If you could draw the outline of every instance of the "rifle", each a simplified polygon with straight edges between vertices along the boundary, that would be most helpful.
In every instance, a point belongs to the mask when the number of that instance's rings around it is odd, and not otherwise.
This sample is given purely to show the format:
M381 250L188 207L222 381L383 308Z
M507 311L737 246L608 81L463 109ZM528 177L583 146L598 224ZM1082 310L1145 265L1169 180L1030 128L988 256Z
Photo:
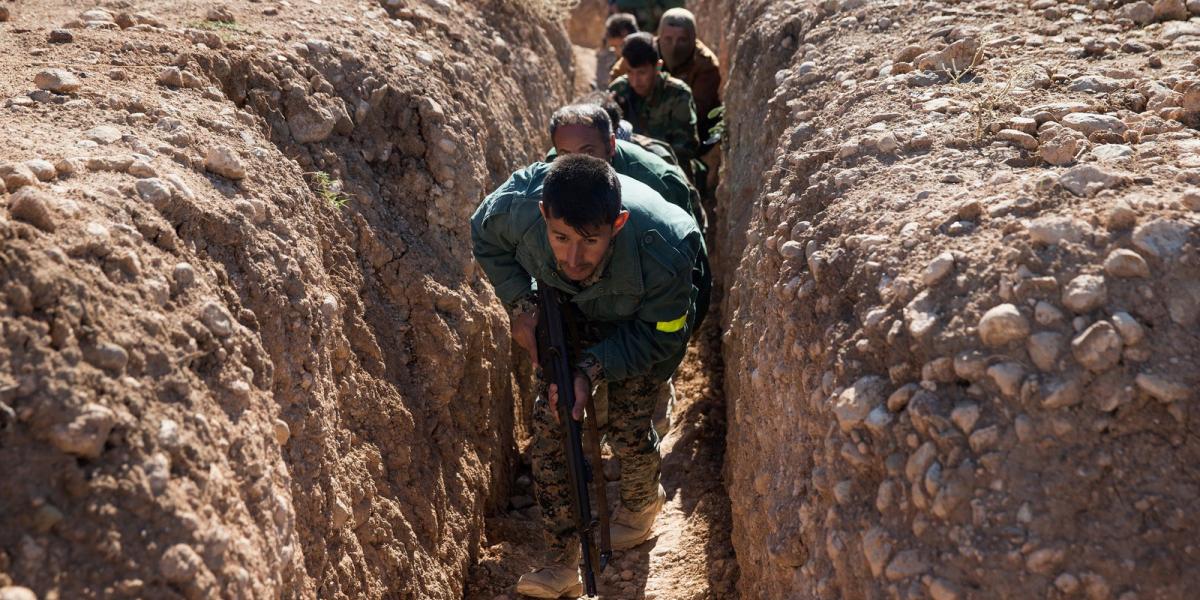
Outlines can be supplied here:
M537 330L538 356L547 381L557 386L557 406L559 421L563 428L563 442L576 519L576 526L581 546L581 567L586 593L589 597L596 595L596 572L603 572L611 557L611 550L606 491L601 469L601 461L596 411L589 400L586 412L592 453L590 464L584 453L582 424L571 416L575 402L574 377L566 329L571 329L571 337L578 341L573 319L564 318L563 300L559 292L544 282L538 282L539 296ZM589 483L595 486L598 508L598 519L592 515L589 488ZM600 544L598 550L592 537L598 525Z

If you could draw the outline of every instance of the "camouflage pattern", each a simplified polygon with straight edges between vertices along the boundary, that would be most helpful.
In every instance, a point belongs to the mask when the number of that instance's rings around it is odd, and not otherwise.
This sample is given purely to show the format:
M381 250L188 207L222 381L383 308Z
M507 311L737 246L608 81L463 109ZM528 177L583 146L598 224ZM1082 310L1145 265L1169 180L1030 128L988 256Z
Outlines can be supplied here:
M620 501L628 509L636 511L644 508L655 499L659 482L661 460L658 435L653 428L654 409L660 403L670 401L673 391L671 381L642 376L600 385L593 398L598 413L602 418L607 412L607 422L601 424L601 434L607 441L621 464ZM577 544L572 498L562 442L562 431L551 412L547 398L547 383L539 378L539 395L534 404L532 443L530 449L536 498L542 513L543 528L548 550L547 561L553 562L569 556ZM602 479L602 469L596 465L593 472Z
M699 138L702 143L709 137L713 121L708 115L714 109L721 105L719 90L721 79L719 68L719 59L702 41L698 40L691 60L674 68L665 67L669 75L687 84L692 91L697 113ZM606 77L610 82L628 73L628 66L624 58L618 58ZM598 74L597 81L601 80Z
M683 8L686 4L685 0L610 0L610 6L614 7L612 12L620 12L633 14L637 20L640 31L656 32L659 21L664 13L671 8Z
M635 132L665 141L671 146L681 165L689 165L691 160L698 157L699 146L696 109L690 88L683 82L661 72L648 98L642 98L635 93L626 76L622 76L613 82L610 87L626 118L632 125ZM685 167L685 172L691 172Z

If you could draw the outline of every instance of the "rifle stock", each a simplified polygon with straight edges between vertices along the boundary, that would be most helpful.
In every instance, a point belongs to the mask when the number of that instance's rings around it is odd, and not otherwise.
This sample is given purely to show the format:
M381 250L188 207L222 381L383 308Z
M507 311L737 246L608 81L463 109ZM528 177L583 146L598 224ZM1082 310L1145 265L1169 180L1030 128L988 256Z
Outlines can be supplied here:
M603 572L611 556L607 517L607 501L600 461L598 430L595 411L590 402L587 408L593 453L591 465L583 450L583 425L572 417L572 410L575 404L574 376L568 337L568 324L563 311L561 292L542 282L538 282L539 297L537 333L539 358L547 383L555 384L558 392L557 409L563 432L562 438L572 496L577 531L581 547L581 569L586 595L596 596L596 572ZM592 515L590 485L595 485L599 517ZM597 528L600 535L599 549L594 538Z

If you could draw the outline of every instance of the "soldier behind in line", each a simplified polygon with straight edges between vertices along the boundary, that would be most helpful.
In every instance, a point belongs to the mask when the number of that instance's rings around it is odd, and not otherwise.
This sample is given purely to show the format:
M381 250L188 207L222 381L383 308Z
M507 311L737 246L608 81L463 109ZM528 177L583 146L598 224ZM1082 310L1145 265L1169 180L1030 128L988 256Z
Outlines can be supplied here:
M630 13L636 16L638 24L641 30L651 32L656 31L661 17L668 9L685 7L685 0L609 0L609 13Z
M624 41L627 36L638 32L637 23L633 15L625 13L618 13L609 16L606 21L604 38L602 48L597 54L596 80L593 87L598 90L606 89L611 81L610 72L619 57L619 53Z
M655 42L668 74L684 82L691 88L697 109L699 138L702 142L708 139L713 120L708 116L711 111L721 105L719 90L721 81L718 58L704 43L697 38L695 16L684 8L673 8L664 13L659 25ZM627 63L619 59L612 69L608 79L614 80L628 71Z
M674 151L686 173L691 177L693 173L691 161L698 158L699 145L695 104L689 86L661 71L662 62L649 34L643 32L628 36L622 49L622 57L629 66L629 72L615 80L609 87L623 111L626 119L633 125L633 131L667 142Z
M634 179L618 175L607 162L584 154L560 157L551 165L537 163L516 173L483 201L472 217L473 253L511 315L512 336L537 366L535 280L558 289L570 299L563 311L575 313L579 337L571 342L576 402L571 414L580 420L591 392L599 385L607 386L608 407L607 440L621 463L620 507L614 512L610 530L613 549L630 549L649 538L666 496L660 481L659 437L652 423L653 409L672 393L671 378L684 357L694 323L698 291L693 282L693 270L703 245L701 234L690 214L662 200L654 191ZM583 587L578 568L579 552L556 409L557 393L541 381L534 409L531 454L536 496L541 509L548 552L544 566L519 578L516 592L544 599L581 594Z

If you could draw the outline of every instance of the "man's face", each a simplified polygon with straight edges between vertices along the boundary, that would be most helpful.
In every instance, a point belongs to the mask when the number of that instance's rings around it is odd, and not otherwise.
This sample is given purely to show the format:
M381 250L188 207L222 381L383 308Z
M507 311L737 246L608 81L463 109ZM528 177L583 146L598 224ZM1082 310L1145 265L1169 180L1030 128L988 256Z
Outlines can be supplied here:
M611 37L607 38L607 43L608 47L614 51L619 53L620 49L624 42L626 36L619 36L615 37Z
M693 56L696 46L696 37L685 27L661 25L658 34L658 44L661 55L669 69L686 63Z
M583 154L608 161L615 151L615 137L610 135L607 139L595 128L587 125L568 125L557 128L552 141L556 150L559 155Z
M628 76L630 86L637 95L644 98L649 96L652 91L658 76L658 70L659 64L652 63L629 69Z
M628 219L628 212L623 210L613 224L585 228L582 232L567 224L564 220L551 217L543 204L541 209L547 225L547 235L560 272L572 281L583 281L593 274L601 262L613 239Z

